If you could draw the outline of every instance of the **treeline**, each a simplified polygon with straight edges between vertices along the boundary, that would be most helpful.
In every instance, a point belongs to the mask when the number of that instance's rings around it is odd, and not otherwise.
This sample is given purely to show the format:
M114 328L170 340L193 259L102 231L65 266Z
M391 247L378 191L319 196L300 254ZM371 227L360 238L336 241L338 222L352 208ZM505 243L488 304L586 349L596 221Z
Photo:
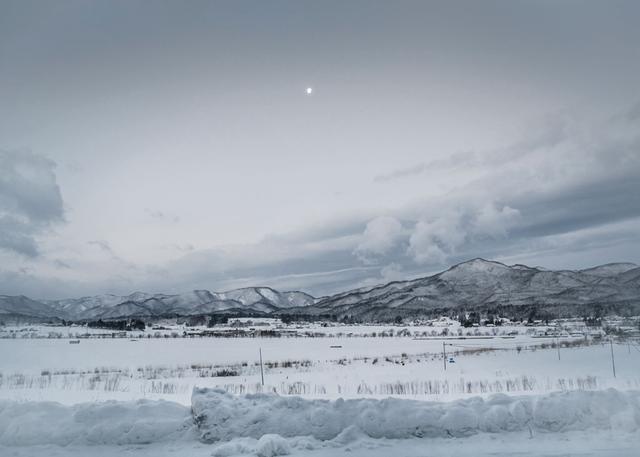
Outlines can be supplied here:
M288 324L292 322L316 322L320 321L329 322L341 322L346 323L350 316L343 316L342 321L337 314L315 314L293 313L274 314L274 317L279 318L284 324Z
M581 318L589 325L596 325L604 317L614 315L624 317L628 317L640 315L640 303L586 304L570 305L536 304L519 305L497 304L473 306L426 308L401 308L391 309L383 305L376 305L372 303L365 311L333 314L309 315L292 314L295 321L316 321L321 320L351 324L364 323L394 323L398 324L425 319L435 319L441 317L447 317L461 322L463 326L472 326L476 324L489 324L500 325L500 319L507 319L512 322L530 323L539 322L549 322L556 319L567 318Z
M108 329L113 330L120 331L145 330L146 326L144 321L138 319L118 320L112 320L104 321L100 318L99 320L86 322L87 326L90 328Z

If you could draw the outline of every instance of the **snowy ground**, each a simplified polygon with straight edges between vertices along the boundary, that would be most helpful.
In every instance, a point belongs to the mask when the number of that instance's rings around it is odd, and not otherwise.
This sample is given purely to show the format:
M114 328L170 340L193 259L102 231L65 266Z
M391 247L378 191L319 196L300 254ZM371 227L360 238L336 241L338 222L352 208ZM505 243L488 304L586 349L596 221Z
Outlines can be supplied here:
M589 432L571 432L536 436L532 440L527 433L512 433L501 435L479 435L468 438L454 439L439 438L426 441L422 439L396 440L364 440L339 448L314 449L310 450L292 449L290 455L302 457L331 457L343 455L353 457L430 457L434 456L469 457L511 457L515 456L532 457L544 456L549 457L638 457L639 436L606 431L597 433ZM0 447L0 454L9 457L108 457L123 456L146 457L212 457L212 446L196 442L192 443L168 443L116 447L108 445L63 447L50 445L21 447ZM235 454L254 457L258 454L248 449L246 453Z
M0 455L30 456L81 455L111 456L117 454L142 456L185 455L275 455L282 450L294 455L326 457L347 452L351 456L506 455L636 455L640 441L640 346L635 342L595 340L577 337L539 338L525 330L514 336L485 334L456 337L358 337L333 329L331 338L148 338L82 339L79 344L69 344L69 339L31 338L0 339ZM191 395L195 388L217 388L236 395L209 411L196 425L191 410L197 411L201 404ZM295 418L296 402L308 405L340 398L357 400L359 407L351 411L311 407ZM257 406L255 398L244 395L265 391L293 404L283 414ZM212 416L219 415L220 422L238 427L214 443L202 433ZM338 428L328 435L314 435L313 429L324 422ZM284 417L304 426L293 433L283 428ZM263 355L265 386L261 384L259 349ZM389 330L362 326L363 335ZM387 408L392 404L403 413L392 416ZM253 424L272 425L251 434ZM403 434L396 433L400 424L406 424ZM393 425L379 425L394 416ZM444 370L443 345L448 357ZM441 427L448 420L456 427ZM616 369L613 376L612 348Z
M211 364L226 365L245 362L252 363L259 359L258 350L262 349L264 361L305 360L321 361L346 357L380 357L403 354L442 353L443 342L460 346L509 348L546 343L552 344L553 340L523 336L516 338L453 339L455 338L416 339L409 337L367 338L356 337L326 338L196 338L160 339L86 339L75 345L64 339L0 339L0 364L3 372L38 372L44 369L52 370L91 369L97 367L125 367L134 368L147 365ZM578 340L581 338L563 338L567 341Z
M0 454L10 456L114 455L161 456L165 455L216 456L247 455L269 457L277 455L328 456L343 454L361 456L494 455L605 456L636 455L640 440L640 392L622 392L611 389L597 392L568 392L524 397L501 395L442 403L394 399L380 400L315 401L274 395L234 396L219 391L199 390L194 392L191 408L165 401L111 402L64 406L54 403L18 402L0 401Z
M640 349L633 344L613 344L617 375L614 379L610 344L592 344L582 347L560 347L560 361L554 340L522 336L514 339L418 340L404 337L382 338L359 338L201 339L153 339L134 341L123 339L91 339L70 345L67 340L33 339L0 340L0 398L19 400L51 400L67 403L102 400L163 399L189 404L193 387L219 387L236 394L264 392L319 398L343 398L400 396L433 400L448 400L473 395L497 393L531 394L563 390L640 389ZM263 352L265 387L261 385L259 349ZM442 355L444 342L449 364L445 372ZM561 343L571 344L582 343L582 339L564 339Z

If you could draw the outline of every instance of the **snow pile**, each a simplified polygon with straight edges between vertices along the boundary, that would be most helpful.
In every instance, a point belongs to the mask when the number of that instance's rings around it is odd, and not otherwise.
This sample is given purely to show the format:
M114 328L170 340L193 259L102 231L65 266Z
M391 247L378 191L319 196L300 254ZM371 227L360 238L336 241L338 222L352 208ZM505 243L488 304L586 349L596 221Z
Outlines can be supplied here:
M256 453L258 457L271 457L285 455L289 455L291 451L288 441L279 435L273 434L265 434L258 440L256 448Z
M229 441L217 443L213 446L211 456L216 457L228 457L249 454L254 454L260 457L272 457L282 455L295 454L299 451L305 451L325 449L331 450L336 449L342 449L346 451L361 448L367 448L371 449L388 445L378 440L373 439L354 426L349 426L332 440L321 441L312 437L302 436L285 438L276 434L265 434L259 440L249 437L235 438Z
M71 444L93 445L98 444L143 444L167 440L173 440L188 436L193 424L189 408L172 402L139 400L135 402L119 402L89 403L67 406L52 402L0 402L0 445L11 446L22 446L44 444L52 444L64 446Z
M297 397L283 397L261 394L236 397L216 389L195 389L192 398L192 409L201 440L207 442L228 441L237 437L260 439L263 435L274 434L286 437L310 436L318 440L333 440L353 425L367 437L398 439L416 437L462 437L484 432L494 433L516 431L560 432L592 429L616 429L632 432L640 429L640 392L622 392L612 389L605 391L577 391L539 396L515 397L499 394L486 399L476 398L447 403L425 402L399 399L307 400Z
M462 437L485 433L523 431L527 433L602 430L636 433L640 430L640 392L600 391L577 391L540 396L512 397L500 394L486 399L476 398L447 403L441 403L394 399L316 400L260 394L235 397L221 390L194 389L191 408L165 401L150 401L89 403L67 406L51 402L0 402L0 446L67 445L134 445L173 441L218 443L212 454L219 457L250 452L262 457L288 455L291 450L329 448L359 445L380 438L399 439L421 437Z

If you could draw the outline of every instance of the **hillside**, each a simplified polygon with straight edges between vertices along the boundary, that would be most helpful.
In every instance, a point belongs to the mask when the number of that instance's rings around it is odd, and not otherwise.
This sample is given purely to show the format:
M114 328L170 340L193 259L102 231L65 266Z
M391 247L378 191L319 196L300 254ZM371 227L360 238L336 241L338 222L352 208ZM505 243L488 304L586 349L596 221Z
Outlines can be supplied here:
M4 321L34 322L61 319L76 321L135 317L150 319L164 317L209 315L219 313L240 313L317 316L364 321L389 321L398 318L406 319L475 311L482 313L521 318L550 318L564 316L593 316L610 313L623 314L640 314L640 267L631 263L614 263L581 270L552 270L518 264L509 266L499 262L474 259L454 266L438 274L408 281L396 281L374 287L357 289L317 299L303 292L280 292L267 287L251 287L222 292L199 290L173 295L136 292L127 296L103 295L61 300L36 301L23 296L0 296L0 318Z
M251 313L269 313L292 307L300 308L312 304L315 299L309 295L302 292L280 292L267 287L237 289L225 292L212 292L205 290L195 290L187 293L171 295L163 294L151 294L139 292L124 296L113 295L109 294L59 300L35 301L22 296L0 296L0 320L28 322L49 321L56 318L74 321L136 317L141 318L154 318L174 316L190 316L205 315L228 311Z
M310 314L336 315L339 320L346 317L356 320L391 320L397 316L404 318L423 317L466 311L494 312L502 315L550 317L591 315L604 312L640 312L640 268L634 264L609 264L583 270L563 270L553 271L521 265L510 266L497 262L480 259L474 259L454 266L440 274L408 281L399 281L367 289L359 289L325 298L308 307L289 311Z

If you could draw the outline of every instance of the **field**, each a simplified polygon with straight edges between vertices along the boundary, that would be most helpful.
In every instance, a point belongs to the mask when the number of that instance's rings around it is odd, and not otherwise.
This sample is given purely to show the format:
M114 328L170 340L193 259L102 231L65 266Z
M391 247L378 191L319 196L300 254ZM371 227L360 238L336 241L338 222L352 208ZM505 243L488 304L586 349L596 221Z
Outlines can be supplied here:
M639 353L635 345L616 342L613 348L618 370L614 379L611 358L611 347L606 341L577 337L545 338L527 335L525 329L519 329L516 336L488 336L496 329L484 329L462 339L454 336L413 337L409 336L365 337L348 335L399 333L398 329L368 326L360 328L330 328L326 333L329 337L301 338L139 338L87 338L74 345L65 338L26 338L0 339L0 398L53 400L69 403L87 400L161 398L188 404L193 387L218 387L234 393L274 392L283 395L299 395L316 398L396 396L435 399L451 399L472 395L496 393L533 393L567 390L601 389L609 387L627 389L640 387ZM416 334L426 333L421 327L409 329ZM260 351L263 358L263 386L260 365ZM445 369L443 350L447 360Z
M186 337L177 328L113 335L109 332L72 328L33 327L18 329L5 329L0 342L0 406L19 409L10 414L29 418L34 416L14 403L28 401L42 409L43 401L56 401L70 409L56 410L54 417L79 414L76 409L110 400L128 402L165 400L188 409L177 409L180 423L194 406L193 389L220 389L213 392L231 394L243 399L245 394L266 393L285 398L299 397L307 400L366 399L377 401L388 398L434 402L476 402L475 398L485 398L489 405L497 395L506 394L511 398L530 397L534 403L544 401L545 395L595 393L611 388L616 392L635 392L640 390L640 347L635 340L604 337L599 332L580 333L566 326L551 326L461 329L448 324L441 326L316 326L281 328L281 335L293 335L293 330L314 336L247 337L224 338ZM255 453L259 443L256 436L235 439L216 456ZM383 455L380 441L358 435L347 440L355 452L373 451L372 455ZM161 456L167 449L157 444L144 449ZM284 445L300 450L300 442L288 440ZM200 455L199 444L189 450L194 455ZM0 449L10 440L0 436ZM49 436L65 436L64 432L52 431ZM320 453L328 444L314 444ZM624 456L624 450L618 446L617 451Z

